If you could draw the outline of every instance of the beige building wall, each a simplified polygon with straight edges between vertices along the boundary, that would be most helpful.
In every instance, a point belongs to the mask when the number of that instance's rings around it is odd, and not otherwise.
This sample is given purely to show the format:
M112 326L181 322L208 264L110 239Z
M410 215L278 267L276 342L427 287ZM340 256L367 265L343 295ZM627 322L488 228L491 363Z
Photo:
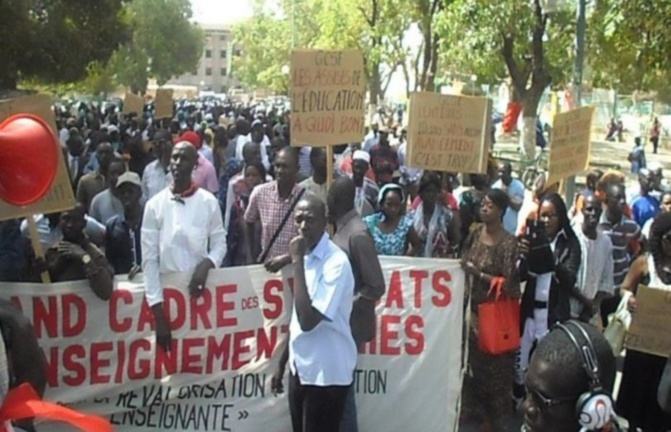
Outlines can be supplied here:
M229 26L219 26L207 25L202 27L205 33L205 47L198 66L196 70L170 80L167 85L195 86L200 91L212 91L216 93L226 93L231 88L237 87L241 84L234 76L236 72L229 67L232 63L232 57L229 61L230 56L240 55L239 49L233 45L233 35ZM232 77L227 73L232 70Z

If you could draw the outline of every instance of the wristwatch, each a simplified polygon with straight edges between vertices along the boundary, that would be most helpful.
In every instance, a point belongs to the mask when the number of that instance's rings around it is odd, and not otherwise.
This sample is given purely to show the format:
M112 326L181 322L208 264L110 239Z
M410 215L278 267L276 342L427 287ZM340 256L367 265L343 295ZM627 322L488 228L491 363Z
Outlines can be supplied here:
M91 261L91 256L88 254L86 254L82 256L82 263L85 265L89 264Z

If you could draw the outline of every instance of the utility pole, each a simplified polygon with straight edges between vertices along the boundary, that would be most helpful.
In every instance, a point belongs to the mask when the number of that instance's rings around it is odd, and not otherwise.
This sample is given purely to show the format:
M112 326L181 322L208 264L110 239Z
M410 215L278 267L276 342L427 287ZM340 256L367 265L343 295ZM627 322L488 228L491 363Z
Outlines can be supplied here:
M579 108L581 105L582 82L583 78L584 58L586 31L586 6L587 0L578 0L577 16L576 47L576 57L573 76L573 95L574 105L571 109ZM567 207L572 207L575 196L575 176L570 176L566 182L566 195Z

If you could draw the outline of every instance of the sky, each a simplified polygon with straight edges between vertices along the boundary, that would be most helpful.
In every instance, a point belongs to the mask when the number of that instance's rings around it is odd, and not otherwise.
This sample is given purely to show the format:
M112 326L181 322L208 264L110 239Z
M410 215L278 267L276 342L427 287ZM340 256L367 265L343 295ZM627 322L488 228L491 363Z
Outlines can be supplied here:
M252 16L252 0L190 0L191 2L195 21L200 23L213 24L231 24Z

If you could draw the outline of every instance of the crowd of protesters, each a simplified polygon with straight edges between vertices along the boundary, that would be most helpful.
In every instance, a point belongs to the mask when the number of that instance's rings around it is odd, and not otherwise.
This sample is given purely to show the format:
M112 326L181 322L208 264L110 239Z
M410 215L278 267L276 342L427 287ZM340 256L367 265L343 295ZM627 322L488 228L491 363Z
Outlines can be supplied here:
M475 419L483 430L504 431L507 417L521 407L527 430L579 430L574 407L579 396L591 389L581 365L581 347L588 342L595 347L604 392L612 393L616 363L600 332L626 292L630 312L635 313L638 284L671 292L671 193L665 189L662 170L636 166L639 183L633 192L626 189L624 174L592 171L570 210L556 189L540 176L530 194L513 174L511 164L491 161L487 174L471 175L423 171L408 165L405 130L373 122L362 141L336 147L334 183L327 185L327 153L322 147L290 147L289 112L274 105L244 105L211 101L177 102L174 119L152 119L149 111L126 117L113 104L103 108L84 103L56 110L60 142L77 204L70 211L34 216L45 258L35 258L25 220L0 222L0 281L36 281L46 271L53 282L88 280L95 295L106 301L114 290L114 274L144 275L146 298L155 316L157 345L169 350L172 335L163 305L161 274L175 271L191 273L188 291L196 297L204 288L209 269L258 264L275 273L292 262L296 269L295 296L289 343L273 380L273 390L281 393L286 362L290 362L289 401L294 431L357 431L352 379L358 345L370 339L375 331L375 302L384 294L385 284L376 254L460 260L468 279L469 366L463 389L462 420ZM657 402L657 387L667 359L628 350L615 411L627 420L632 431L665 431L671 428L671 418ZM504 294L521 302L520 350L498 356L482 352L478 346L477 306L487 301L492 280L502 278ZM543 365L556 368L554 387L543 380ZM583 341L576 349L566 345L577 338ZM559 332L556 323L569 323Z

